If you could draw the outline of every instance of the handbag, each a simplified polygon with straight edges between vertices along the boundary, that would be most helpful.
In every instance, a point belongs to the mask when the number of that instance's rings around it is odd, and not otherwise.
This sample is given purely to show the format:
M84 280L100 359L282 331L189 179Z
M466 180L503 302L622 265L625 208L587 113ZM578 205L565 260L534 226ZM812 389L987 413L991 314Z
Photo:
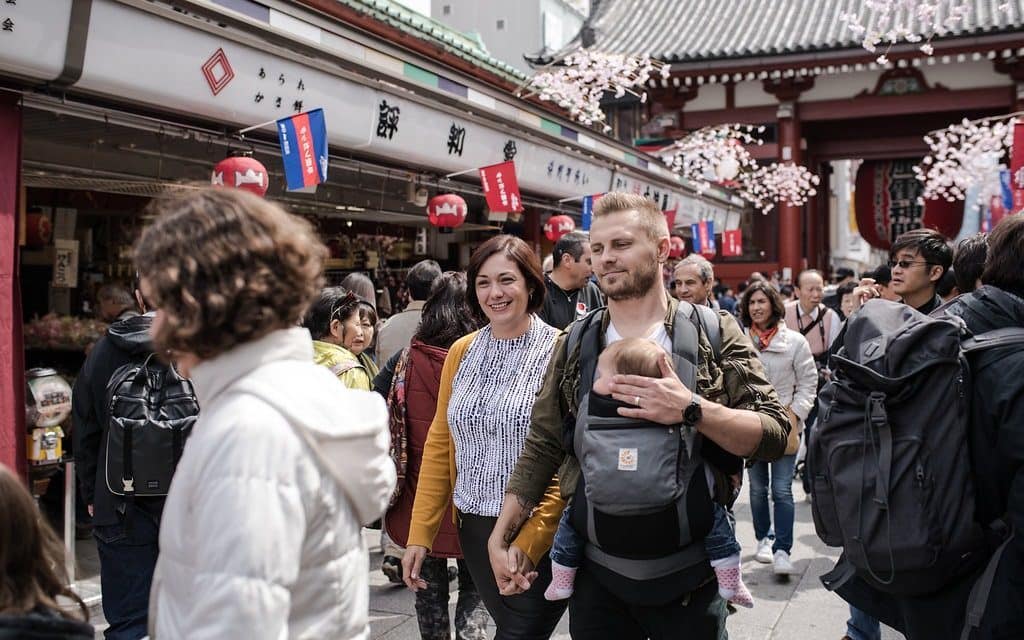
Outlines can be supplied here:
M790 431L787 438L787 442L784 454L789 455L795 454L799 450L801 429L800 428L800 421L791 408L787 407L786 410L791 427Z

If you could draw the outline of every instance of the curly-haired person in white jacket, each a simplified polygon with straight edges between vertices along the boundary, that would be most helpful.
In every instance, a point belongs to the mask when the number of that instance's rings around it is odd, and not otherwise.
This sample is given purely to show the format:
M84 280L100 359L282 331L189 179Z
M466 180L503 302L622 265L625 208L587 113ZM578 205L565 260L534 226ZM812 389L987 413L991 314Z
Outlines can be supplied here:
M311 336L295 326L321 287L325 248L306 222L253 195L231 188L198 190L178 199L156 199L149 209L156 221L143 232L134 252L143 295L158 311L152 326L153 339L193 381L200 406L199 417L186 444L167 499L160 530L160 553L150 597L150 635L158 640L368 638L368 554L361 537L361 526L381 516L397 478L388 454L387 416L383 400L369 392L347 390L328 370L313 363Z

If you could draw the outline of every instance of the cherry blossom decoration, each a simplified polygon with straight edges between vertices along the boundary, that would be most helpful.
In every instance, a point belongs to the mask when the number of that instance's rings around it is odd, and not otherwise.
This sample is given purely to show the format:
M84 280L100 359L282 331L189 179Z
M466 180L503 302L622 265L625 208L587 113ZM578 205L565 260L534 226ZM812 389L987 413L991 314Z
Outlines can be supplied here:
M931 42L934 37L948 34L955 26L965 24L970 10L969 3L961 0L865 0L864 4L870 12L866 25L856 13L841 14L840 19L862 42L863 48L874 54L880 45L885 43L885 50L875 61L883 66L889 63L888 54L892 46L902 41L914 44L920 43L919 50L930 57L935 52ZM998 6L1001 11L1009 11L1008 4Z
M791 162L776 163L761 167L743 145L760 145L764 143L756 134L763 132L764 128L740 124L727 124L701 128L658 152L663 161L682 177L693 184L699 193L706 190L714 183L735 189L738 195L764 213L768 213L778 201L794 206L799 206L815 195L820 179L804 167Z
M569 111L571 117L586 126L603 125L604 132L611 131L600 103L606 92L612 92L617 99L631 93L645 103L647 92L634 90L635 87L643 87L654 71L664 78L668 78L669 66L648 56L631 56L602 53L585 49L569 55L557 66L545 68L532 77L526 86L516 94L522 97L537 96L544 101L550 101Z
M1001 159L1008 157L1013 140L1013 131L1017 118L1013 114L972 121L966 120L925 136L923 141L930 147L930 152L914 170L917 178L924 183L923 200L942 198L950 202L966 199L967 190L973 185L988 185ZM986 201L992 189L983 189L979 194L979 201Z

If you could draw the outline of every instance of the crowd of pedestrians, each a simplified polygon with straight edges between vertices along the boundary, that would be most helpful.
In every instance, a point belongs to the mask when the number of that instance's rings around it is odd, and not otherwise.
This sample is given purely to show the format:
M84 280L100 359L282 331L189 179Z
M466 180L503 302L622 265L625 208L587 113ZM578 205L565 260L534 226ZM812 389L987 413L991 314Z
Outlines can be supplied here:
M524 240L500 234L475 247L464 274L425 260L407 271L407 309L379 324L373 283L352 275L339 286L324 287L325 248L308 224L243 191L211 189L153 201L151 223L136 245L137 288L131 298L111 292L103 305L115 322L89 355L76 384L74 414L79 480L99 545L107 638L367 638L370 566L361 531L378 520L386 553L382 570L414 591L421 637L470 639L549 638L568 607L571 635L583 639L725 638L729 605L757 606L742 577L741 547L782 576L793 574L794 474L799 470L813 502L818 535L844 552L824 583L850 604L847 639L876 640L883 622L912 640L1012 638L1024 628L1024 546L1013 532L1024 524L1024 338L1012 328L1024 326L1024 216L1014 216L953 248L936 231L914 230L895 238L888 263L862 275L840 272L833 289L818 270L801 271L792 284L756 273L734 290L716 280L712 263L691 255L667 270L670 232L659 208L643 197L611 192L595 204L590 234L569 233L556 242L548 270ZM916 482L931 510L952 494L924 458L889 478L908 446L894 405L878 420L885 393L849 409L850 394L877 381L907 355L886 349L928 322L951 328L964 346L953 363L964 368L965 466L956 475L972 502L953 516L974 534L930 587L899 590L914 561L892 555L893 523L885 574L872 545L885 533L862 515L881 506L897 527L908 514L882 482ZM0 637L36 637L24 629L57 629L69 638L91 637L67 585L58 543L11 472L0 468ZM861 434L840 454L858 462L839 472L823 457L849 411ZM732 512L746 469L755 540L737 540ZM137 396L156 408L140 420L110 398ZM834 535L848 513L858 513L853 537ZM162 450L168 479L145 474ZM146 425L161 426L170 440L151 446ZM831 491L852 479L865 482L866 493ZM856 366L873 367L874 378L857 381ZM452 586L458 589L454 620L448 606ZM936 559L949 541L932 537Z

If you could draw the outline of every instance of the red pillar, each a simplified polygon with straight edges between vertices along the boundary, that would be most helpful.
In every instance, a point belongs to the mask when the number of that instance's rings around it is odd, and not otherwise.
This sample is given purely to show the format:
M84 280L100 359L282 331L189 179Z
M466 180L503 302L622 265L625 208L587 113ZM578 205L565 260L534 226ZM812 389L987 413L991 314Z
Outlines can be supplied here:
M802 208L779 202L778 208L779 224L779 264L782 269L789 267L792 271L794 281L804 263L803 248L803 231ZM799 165L802 161L800 145L801 135L796 102L782 102L778 109L778 145L780 162L791 161Z
M20 475L26 474L24 408L24 357L22 337L22 318L18 266L18 204L22 126L22 115L17 96L13 94L0 94L0 138L6 142L0 146L0 463L17 470Z

